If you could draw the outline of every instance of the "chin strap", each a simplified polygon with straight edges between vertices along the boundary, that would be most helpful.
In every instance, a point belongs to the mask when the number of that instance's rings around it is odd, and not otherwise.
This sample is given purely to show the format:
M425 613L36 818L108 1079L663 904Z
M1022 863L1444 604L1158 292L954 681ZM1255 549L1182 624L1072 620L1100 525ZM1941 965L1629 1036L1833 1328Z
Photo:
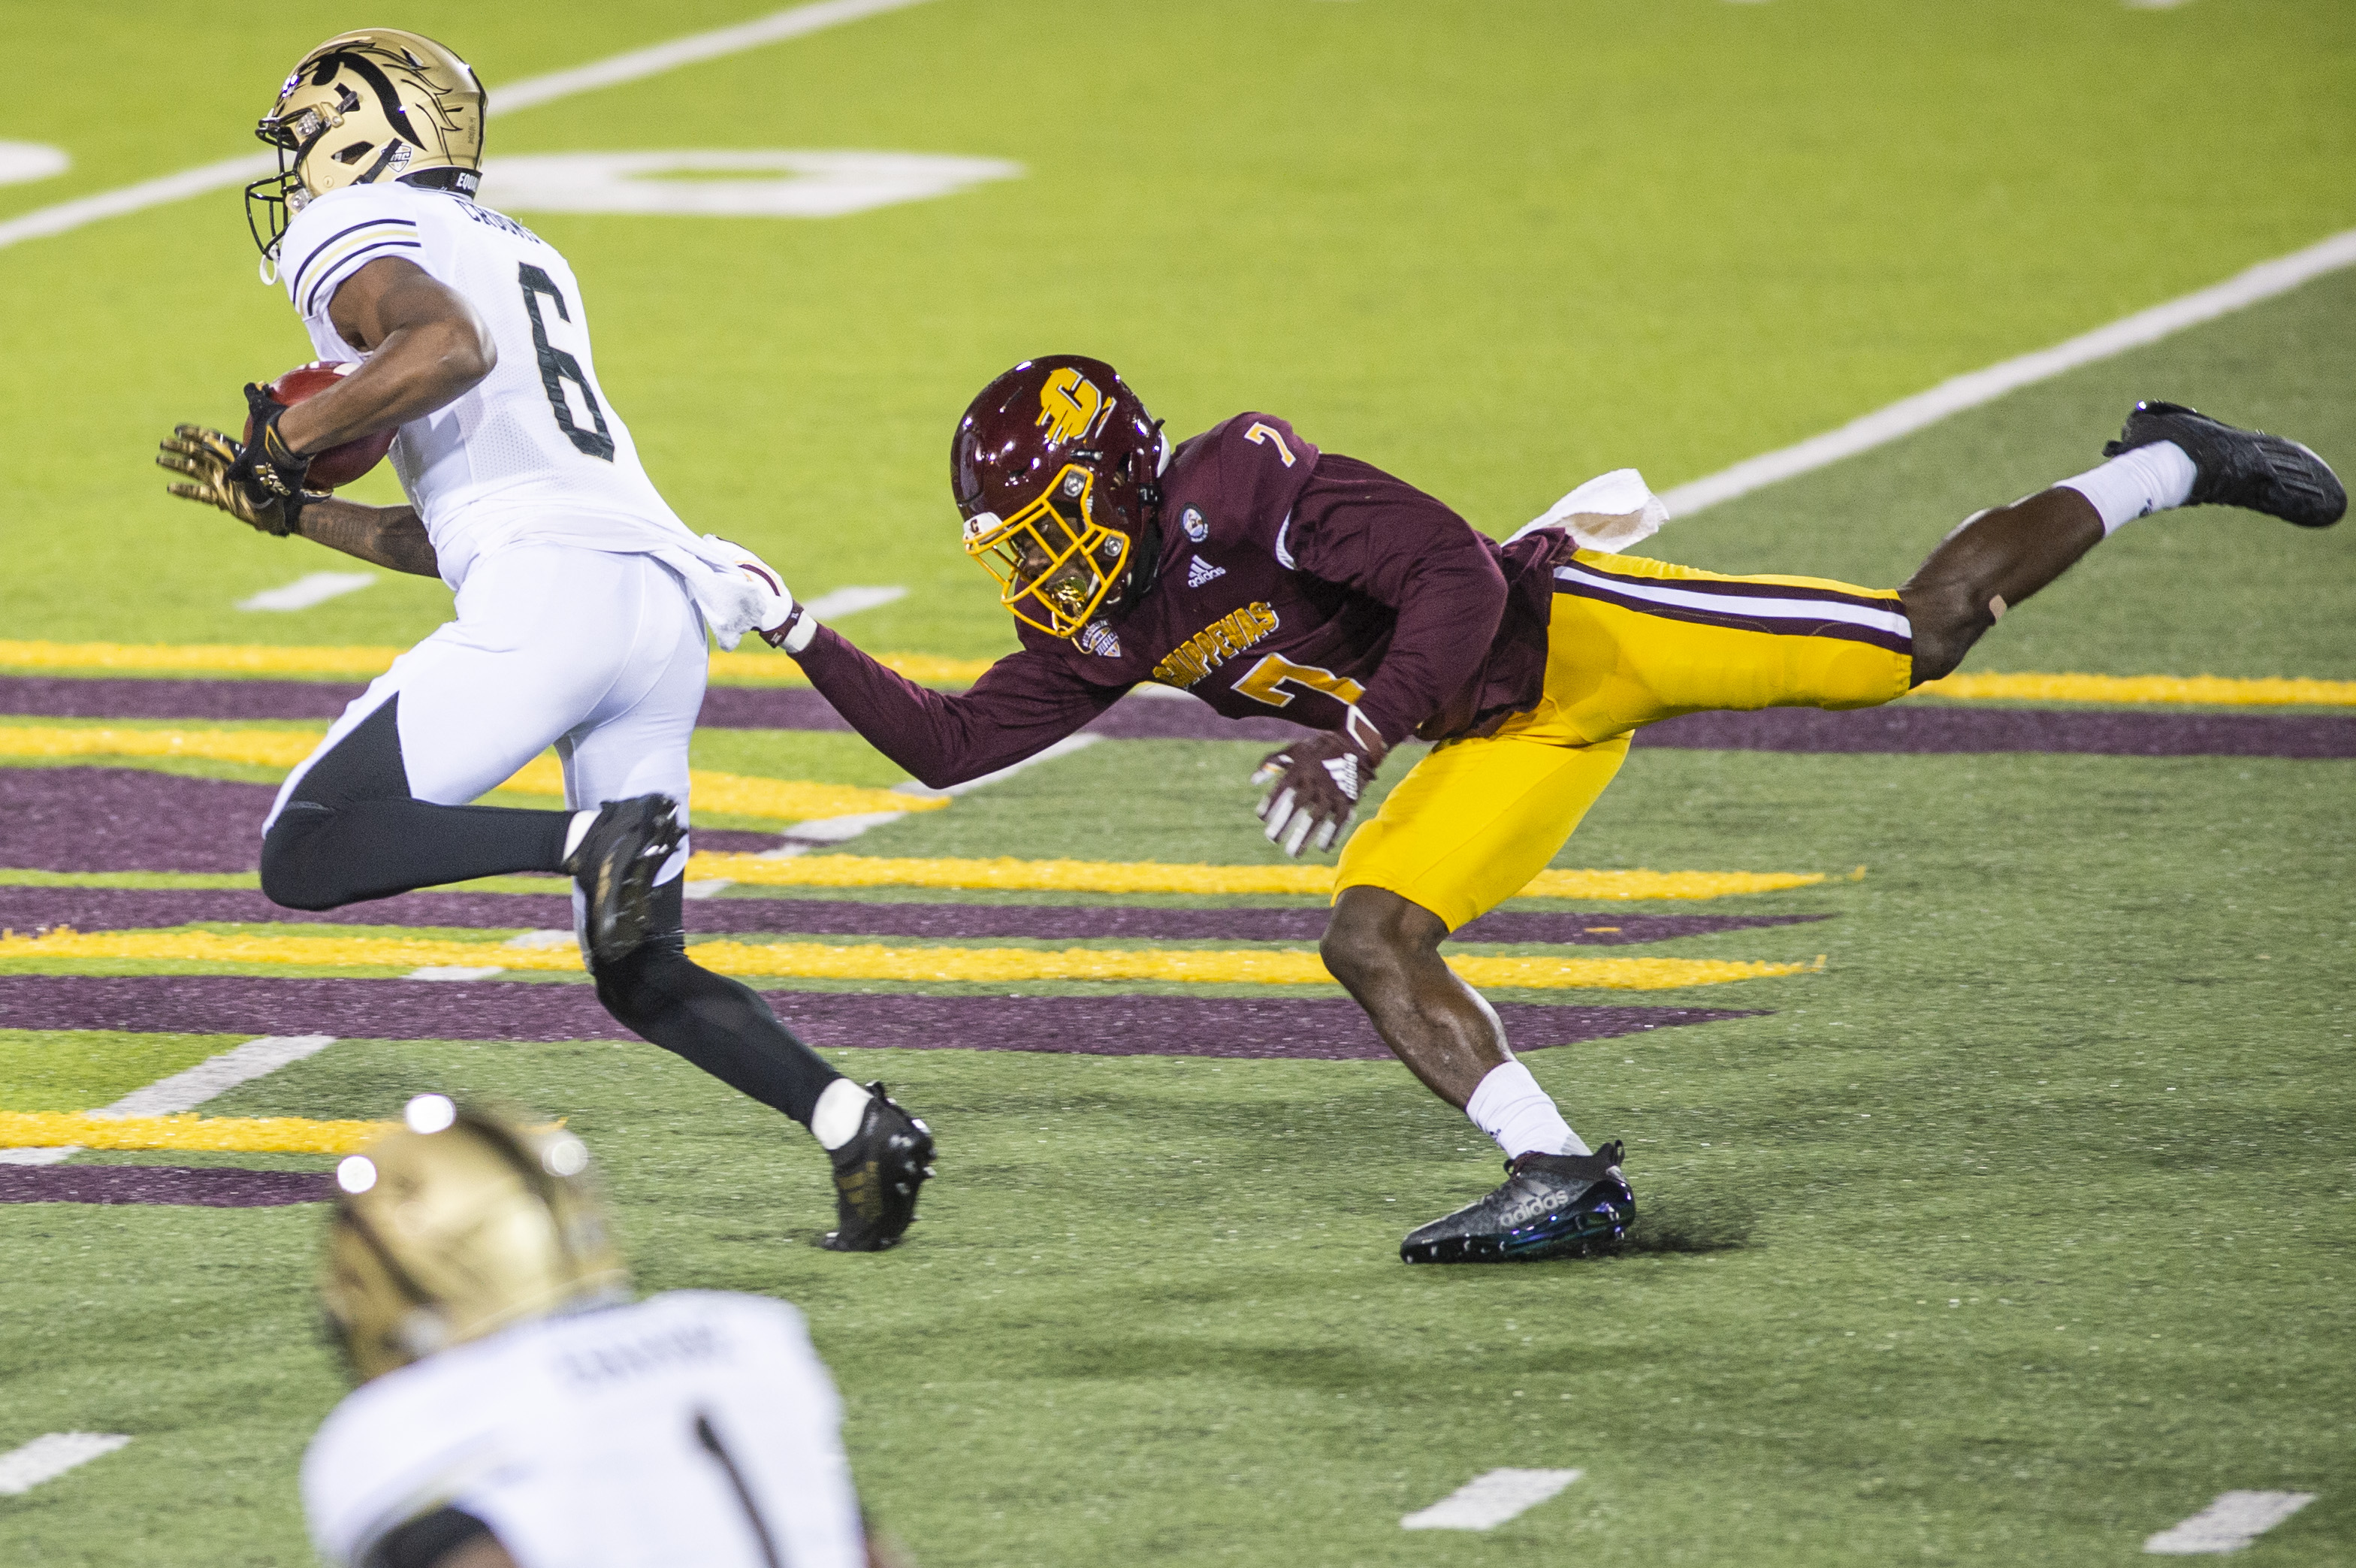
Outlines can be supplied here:
M1168 444L1160 438L1162 422L1156 420L1152 427L1157 439L1152 449L1131 459L1130 477L1137 490L1141 525L1139 539L1129 563L1129 579L1111 611L1118 614L1131 608L1151 592L1159 577L1164 536L1158 519L1163 494L1159 478L1167 460Z

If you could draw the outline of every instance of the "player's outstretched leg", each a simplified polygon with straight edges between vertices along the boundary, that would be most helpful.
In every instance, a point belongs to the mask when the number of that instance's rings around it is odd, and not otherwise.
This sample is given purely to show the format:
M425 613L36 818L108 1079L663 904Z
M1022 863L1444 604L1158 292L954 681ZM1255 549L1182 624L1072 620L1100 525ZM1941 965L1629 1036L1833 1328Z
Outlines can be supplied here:
M294 779L264 836L260 864L262 888L273 903L315 911L480 876L565 869L569 840L587 813L433 803L412 795L398 730L401 698L396 693L359 722Z
M1915 683L1948 675L1997 618L2048 584L2123 524L2157 511L2190 505L2233 505L2311 528L2336 523L2347 510L2345 489L2328 464L2303 445L2262 432L2239 429L2173 403L2144 402L2131 413L2119 438L2104 446L2105 464L2019 502L1975 514L1946 537L1899 592L1912 627Z
M1320 951L1329 970L1354 994L1394 1053L1437 1095L1464 1112L1506 1152L1507 1180L1487 1196L1412 1232L1401 1244L1401 1258L1407 1262L1499 1262L1574 1255L1619 1239L1634 1218L1635 1203L1620 1167L1622 1145L1615 1142L1591 1152L1569 1127L1554 1102L1509 1049L1494 1009L1449 968L1438 951L1449 927L1433 912L1383 887L1357 886L1345 888L1337 900Z
M928 1127L889 1099L880 1083L862 1087L838 1072L778 1019L763 997L745 984L698 966L687 956L680 878L655 887L642 939L616 956L592 959L599 1000L616 1018L636 1033L807 1127L832 1159L839 1221L820 1244L836 1251L879 1251L895 1244L914 1220L920 1185L932 1175L933 1139Z

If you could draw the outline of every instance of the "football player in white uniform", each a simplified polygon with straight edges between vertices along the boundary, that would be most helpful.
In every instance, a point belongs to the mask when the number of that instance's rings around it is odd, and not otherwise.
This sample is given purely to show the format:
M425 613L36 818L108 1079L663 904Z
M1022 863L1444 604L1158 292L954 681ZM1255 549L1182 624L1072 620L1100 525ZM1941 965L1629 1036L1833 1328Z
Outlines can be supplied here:
M429 1093L410 1101L402 1128L343 1161L321 1285L327 1318L361 1385L329 1415L309 1446L301 1472L306 1521L322 1556L343 1568L873 1568L888 1559L870 1546L840 1437L841 1402L795 1308L765 1296L679 1291L631 1305L626 1272L609 1240L580 1139L559 1129L534 1131Z
M597 382L582 293L562 256L519 224L476 203L486 97L470 67L448 48L414 33L373 28L333 38L302 59L257 134L280 152L280 173L248 188L249 220L324 360L358 366L327 390L289 407L249 384L250 441L180 425L157 460L184 478L170 489L276 536L301 535L388 568L443 578L455 592L455 618L402 657L339 716L318 749L287 779L265 828L262 888L280 905L315 910L483 875L526 871L573 873L584 953L605 1006L629 1027L809 1127L834 1163L840 1220L825 1244L847 1251L891 1246L909 1225L933 1150L930 1132L874 1086L852 1084L795 1036L754 991L685 957L680 879L687 857L688 742L705 689L708 630L730 648L748 629L780 626L796 607L775 573L740 548L686 529L644 474L628 431ZM311 457L358 436L398 427L391 453L409 506L361 507L305 488ZM469 805L552 745L562 758L569 811L516 811Z

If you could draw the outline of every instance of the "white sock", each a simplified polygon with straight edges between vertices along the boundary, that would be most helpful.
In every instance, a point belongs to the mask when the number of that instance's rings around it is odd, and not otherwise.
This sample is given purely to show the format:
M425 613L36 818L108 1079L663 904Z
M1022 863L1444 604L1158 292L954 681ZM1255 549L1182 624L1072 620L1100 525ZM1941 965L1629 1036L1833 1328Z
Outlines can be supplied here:
M1468 1117L1499 1144L1508 1160L1532 1151L1548 1154L1588 1155L1590 1147L1572 1131L1553 1101L1521 1062L1511 1061L1492 1069L1476 1087L1465 1108Z
M815 1108L809 1124L813 1135L825 1150L837 1150L857 1134L871 1100L868 1090L847 1077L835 1079L823 1090Z
M595 809L575 811L569 825L563 851L563 857L569 860L578 848L589 829L600 813Z
M2061 483L2082 493L2098 510L2106 537L2126 523L2157 511L2181 506L2189 499L2197 474L2194 463L2180 446L2165 440L2130 450L2090 471Z

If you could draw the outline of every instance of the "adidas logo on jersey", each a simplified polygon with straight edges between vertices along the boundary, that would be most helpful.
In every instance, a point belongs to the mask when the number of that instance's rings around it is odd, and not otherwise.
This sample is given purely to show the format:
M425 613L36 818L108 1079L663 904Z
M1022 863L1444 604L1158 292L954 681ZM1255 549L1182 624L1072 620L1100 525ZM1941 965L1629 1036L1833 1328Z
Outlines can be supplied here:
M1197 588L1213 580L1226 575L1225 569L1209 564L1199 555L1191 556L1187 575L1187 587Z

